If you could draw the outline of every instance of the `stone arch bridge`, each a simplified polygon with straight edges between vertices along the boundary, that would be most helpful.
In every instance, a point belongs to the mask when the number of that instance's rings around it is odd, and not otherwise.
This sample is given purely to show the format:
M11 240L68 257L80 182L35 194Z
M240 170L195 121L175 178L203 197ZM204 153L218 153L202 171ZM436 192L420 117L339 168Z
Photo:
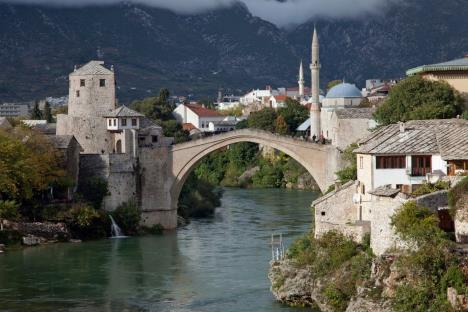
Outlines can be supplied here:
M334 182L336 172L340 164L340 152L333 146L312 143L290 137L282 136L259 130L243 129L171 146L165 149L145 149L140 154L141 181L140 190L141 205L143 213L143 223L149 225L160 224L165 228L171 229L177 227L177 202L183 186L189 174L204 157L214 151L239 142L250 142L268 146L285 153L301 164L313 177L323 192Z

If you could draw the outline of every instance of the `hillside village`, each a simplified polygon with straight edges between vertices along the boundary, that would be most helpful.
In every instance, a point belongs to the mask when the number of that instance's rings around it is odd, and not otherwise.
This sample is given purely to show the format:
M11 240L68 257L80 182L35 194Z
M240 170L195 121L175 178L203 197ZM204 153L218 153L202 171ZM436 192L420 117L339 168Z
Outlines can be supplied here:
M390 250L407 247L408 243L395 233L392 218L404 203L413 202L429 209L438 216L439 226L443 231L453 233L458 247L466 252L468 241L468 211L466 190L468 170L468 120L455 115L448 119L406 120L381 126L375 119L376 111L400 82L393 80L370 79L362 91L344 79L323 92L320 88L320 49L318 32L314 30L310 67L312 80L309 88L305 86L303 61L299 64L298 87L255 89L241 96L219 94L216 102L210 108L205 104L187 101L173 106L172 116L193 144L205 144L203 140L227 135L254 114L265 109L276 111L287 106L291 100L307 108L310 116L291 132L294 140L333 150L329 155L340 170L350 165L356 167L356 178L348 181L336 180L329 190L323 189L324 195L313 202L314 212L314 235L317 240L331 231L339 232L358 243L369 237L373 254L383 256ZM174 186L168 182L172 178L166 169L169 165L175 144L175 138L165 135L162 126L141 112L124 105L119 105L116 96L116 79L113 65L109 67L103 62L94 60L76 68L69 74L69 92L66 112L57 112L55 123L21 118L21 123L44 134L55 148L64 156L64 169L73 182L63 197L72 201L79 186L97 175L107 183L108 192L102 205L106 211L113 211L125 203L135 200L141 212L141 224L148 227L160 226L165 229L175 229L178 224L176 201L171 197ZM417 76L429 81L445 81L468 101L468 55L461 59L409 69L406 76ZM24 117L37 108L42 109L49 104L44 101L41 107L37 104L0 104L0 128L4 131L12 131L11 117ZM465 187L457 203L450 203L450 191L458 186ZM353 143L354 163L350 164L340 157ZM451 302L454 307L467 308L468 298L456 296Z

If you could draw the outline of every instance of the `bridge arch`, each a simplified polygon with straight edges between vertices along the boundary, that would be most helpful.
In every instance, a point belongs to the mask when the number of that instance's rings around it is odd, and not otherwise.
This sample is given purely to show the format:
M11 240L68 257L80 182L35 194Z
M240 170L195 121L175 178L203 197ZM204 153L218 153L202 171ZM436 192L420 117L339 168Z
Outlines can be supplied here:
M317 183L322 191L325 191L327 187L333 183L334 179L334 173L337 168L339 153L335 148L329 145L320 145L288 137L273 134L265 131L249 129L243 129L197 140L175 145L170 149L170 158L172 162L172 175L174 179L170 192L173 209L177 209L177 204L180 193L187 178L191 172L204 157L217 150L236 143L245 142L255 143L271 147L288 155L294 159L299 163L310 173Z

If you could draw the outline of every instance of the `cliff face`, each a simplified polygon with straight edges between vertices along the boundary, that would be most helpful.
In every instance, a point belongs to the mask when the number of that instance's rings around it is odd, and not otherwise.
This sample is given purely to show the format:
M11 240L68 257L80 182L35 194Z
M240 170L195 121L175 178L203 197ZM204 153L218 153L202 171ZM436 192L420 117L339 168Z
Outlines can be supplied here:
M301 306L316 307L323 312L331 312L338 311L326 294L325 286L330 280L338 277L332 277L328 276L319 278L314 277L307 267L299 267L289 260L272 262L268 276L271 282L271 290L277 300L282 303L292 306ZM399 276L395 266L392 265L394 258L379 258L373 261L371 279L359 287L356 296L351 298L346 308L346 312L391 312L392 310L388 300L394 293L399 281Z
M56 96L67 94L67 78L74 65L98 58L116 65L119 100L125 102L155 93L162 87L167 87L175 93L215 96L217 88L224 87L236 93L270 84L274 86L293 86L297 84L297 72L300 59L309 60L312 22L290 29L281 29L270 23L251 15L244 6L238 5L197 15L178 15L166 10L126 3L110 6L62 8L28 5L0 4L0 101L29 100L47 95ZM322 79L323 86L331 79L344 79L363 85L366 78L401 77L409 67L460 57L468 51L468 7L465 0L409 0L400 1L375 15L343 20L317 19L321 45ZM305 80L310 81L307 69Z

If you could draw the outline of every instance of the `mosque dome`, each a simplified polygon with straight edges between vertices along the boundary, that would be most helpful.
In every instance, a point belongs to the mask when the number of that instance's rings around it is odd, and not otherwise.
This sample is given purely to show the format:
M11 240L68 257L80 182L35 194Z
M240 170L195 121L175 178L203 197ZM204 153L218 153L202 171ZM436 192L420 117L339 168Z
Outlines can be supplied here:
M342 83L340 84L335 86L329 90L326 96L326 98L362 98L362 95L359 89L353 84L346 83Z

